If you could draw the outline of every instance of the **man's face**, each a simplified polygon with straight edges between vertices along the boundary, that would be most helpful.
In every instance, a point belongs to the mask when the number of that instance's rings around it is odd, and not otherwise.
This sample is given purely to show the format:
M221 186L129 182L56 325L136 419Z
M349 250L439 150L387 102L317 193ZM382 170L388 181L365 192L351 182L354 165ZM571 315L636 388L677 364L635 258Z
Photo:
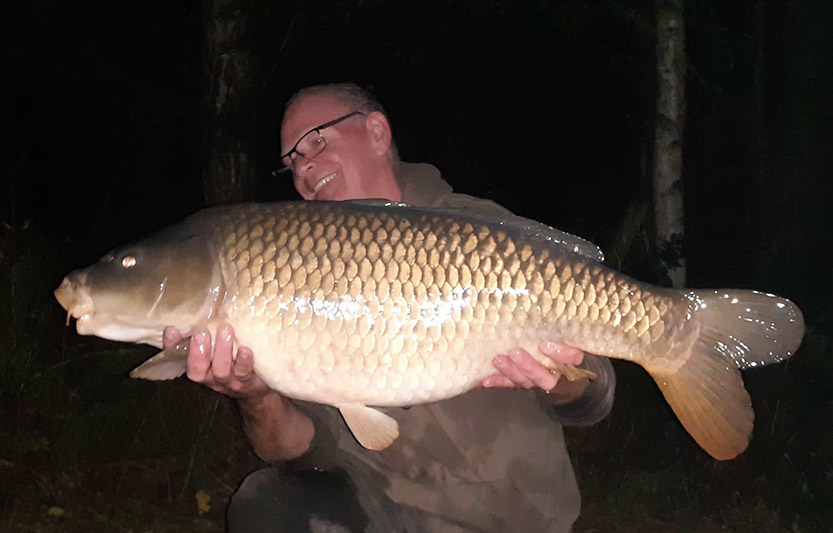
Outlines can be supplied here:
M378 197L381 172L391 172L391 162L374 138L364 115L357 115L320 131L326 142L326 148L312 160L297 156L294 169L294 185L304 200L345 200ZM297 100L286 112L281 131L281 153L287 153L304 134L316 127L354 111L345 104L328 95L310 95Z

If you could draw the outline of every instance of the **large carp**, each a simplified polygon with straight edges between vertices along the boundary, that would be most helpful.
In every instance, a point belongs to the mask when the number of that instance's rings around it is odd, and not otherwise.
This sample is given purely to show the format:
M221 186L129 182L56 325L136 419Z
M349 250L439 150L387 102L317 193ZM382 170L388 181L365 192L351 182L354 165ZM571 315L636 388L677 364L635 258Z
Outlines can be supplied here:
M176 326L186 335L196 328L230 323L240 344L253 349L255 373L272 388L289 397L337 406L358 442L371 449L383 449L399 435L396 421L370 406L402 406L442 400L467 392L493 371L492 358L518 346L537 354L540 341L558 340L590 353L637 362L653 376L675 413L700 446L717 459L733 458L747 447L755 416L738 370L784 360L798 348L804 331L802 314L790 300L748 290L673 290L642 283L602 265L601 251L589 242L524 218L487 216L462 210L426 209L374 201L364 202L245 204L204 210L140 243L113 250L92 266L70 273L54 293L62 306L77 319L78 333L161 346L164 326ZM155 355L131 374L146 379L170 379L185 373L185 343ZM581 374L547 360L543 363L570 375Z

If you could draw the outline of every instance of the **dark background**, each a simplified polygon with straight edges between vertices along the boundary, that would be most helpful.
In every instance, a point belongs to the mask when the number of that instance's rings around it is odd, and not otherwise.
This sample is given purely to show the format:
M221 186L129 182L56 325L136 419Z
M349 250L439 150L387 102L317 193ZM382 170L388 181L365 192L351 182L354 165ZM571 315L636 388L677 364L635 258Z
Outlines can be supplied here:
M66 328L51 292L66 272L91 262L112 247L169 224L202 207L203 117L202 21L199 2L62 2L36 0L7 7L2 45L2 188L0 207L3 295L0 379L0 530L42 523L58 528L114 529L218 526L222 499L255 463L242 442L231 406L189 384L136 384L125 379L126 371L149 352L77 336ZM688 439L643 371L617 362L619 397L611 417L595 428L567 433L585 504L577 530L822 531L833 505L833 393L830 386L833 325L833 209L833 2L699 1L686 5L687 102L684 153L688 286L755 288L794 299L804 311L809 333L801 350L789 363L745 374L759 420L749 451L732 463L714 463ZM391 1L251 2L248 45L258 62L255 163L257 200L296 199L289 179L274 179L282 105L295 90L314 83L352 81L372 89L388 110L403 160L433 162L458 191L490 198L521 214L589 238L601 246L614 266L651 282L664 282L650 247L650 184L655 102L654 5L636 0L495 2ZM214 490L214 511L196 523L192 494L201 487ZM145 402L157 402L158 408L141 410L141 425L134 411ZM56 506L69 515L48 516ZM122 349L122 358L101 354Z

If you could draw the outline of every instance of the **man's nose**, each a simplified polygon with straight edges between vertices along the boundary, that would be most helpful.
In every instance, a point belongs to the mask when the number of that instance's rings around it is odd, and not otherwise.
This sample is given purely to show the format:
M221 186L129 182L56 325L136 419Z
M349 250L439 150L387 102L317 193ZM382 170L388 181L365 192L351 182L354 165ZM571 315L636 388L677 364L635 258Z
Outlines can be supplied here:
M312 159L308 159L301 154L297 154L293 162L294 163L292 169L294 174L299 177L303 177L307 173L313 168L314 164Z

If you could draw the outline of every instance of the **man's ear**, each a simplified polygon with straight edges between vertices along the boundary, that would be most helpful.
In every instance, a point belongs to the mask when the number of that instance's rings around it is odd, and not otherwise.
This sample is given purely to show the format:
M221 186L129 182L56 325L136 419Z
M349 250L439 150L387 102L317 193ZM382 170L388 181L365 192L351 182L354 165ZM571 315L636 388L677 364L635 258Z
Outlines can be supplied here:
M389 122L385 115L377 111L375 111L368 114L366 120L366 126L370 134L373 149L378 155L382 155L388 152L392 143L392 134Z

